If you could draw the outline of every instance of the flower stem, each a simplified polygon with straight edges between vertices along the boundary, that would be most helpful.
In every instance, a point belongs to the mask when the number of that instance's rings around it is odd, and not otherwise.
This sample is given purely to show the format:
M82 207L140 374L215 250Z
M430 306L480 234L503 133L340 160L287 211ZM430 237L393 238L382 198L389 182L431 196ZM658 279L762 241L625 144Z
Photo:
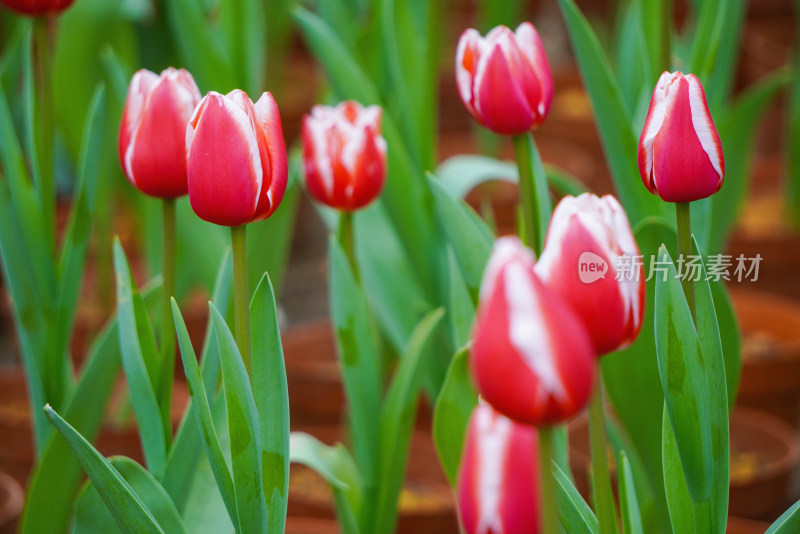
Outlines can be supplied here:
M235 327L235 337L243 361L248 374L250 374L250 331L249 308L249 294L247 273L246 240L246 224L238 227L231 227L232 246L233 250Z
M34 29L34 62L37 103L37 125L38 130L36 134L39 172L40 181L38 185L45 227L48 234L47 238L54 252L56 247L55 228L56 194L54 170L54 123L52 81L52 50L51 19L47 17L39 17L35 20Z
M534 172L534 157L535 147L530 133L512 136L515 155L519 171L519 192L522 209L522 221L518 231L524 243L538 255L542 252L544 229L549 219L549 201L546 178L543 174Z
M678 248L679 257L683 258L684 263L693 254L692 239L690 220L690 203L676 203L677 230ZM694 282L682 272L681 281L683 289L694 322L696 325L696 310L695 299Z
M542 534L558 534L558 522L556 492L556 483L553 471L554 436L552 427L543 426L538 428L539 446L540 497L541 529Z
M356 259L354 230L353 221L353 213L348 211L341 211L340 216L339 234L338 236L339 242L347 257L354 276L356 281L360 283L360 275Z
M596 390L590 402L589 409L589 425L591 449L592 481L592 493L595 510L599 521L600 534L613 534L617 532L616 515L606 449L606 434L602 377L597 382Z
M162 229L163 233L162 304L160 342L161 361L160 380L160 397L159 401L164 422L167 426L166 430L170 429L170 416L172 389L175 364L175 333L173 323L170 299L174 295L175 279L176 226L175 211L175 198L165 198L162 202L162 210L163 214ZM172 432L168 431L165 435L170 436Z

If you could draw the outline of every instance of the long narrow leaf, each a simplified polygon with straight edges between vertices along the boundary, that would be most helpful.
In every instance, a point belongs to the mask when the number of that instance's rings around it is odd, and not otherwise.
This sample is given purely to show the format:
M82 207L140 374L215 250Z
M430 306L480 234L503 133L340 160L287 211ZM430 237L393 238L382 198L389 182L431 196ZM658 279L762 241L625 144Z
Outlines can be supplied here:
M554 462L552 467L556 480L558 493L557 498L559 519L563 528L570 534L599 534L599 523L591 509L577 490L567 474Z
M800 531L800 501L798 501L776 520L768 529L764 534L791 534Z
M154 518L123 478L100 453L48 405L45 409L45 413L57 430L64 436L89 477L97 488L120 529L127 534L163 534L162 530Z
M228 416L228 428L231 446L231 459L238 517L239 531L243 534L263 533L267 531L266 503L264 493L262 479L261 433L258 413L246 370L235 341L224 319L215 306L210 302L210 308L218 343L222 368L224 392Z
M620 509L623 526L623 531L627 534L644 534L640 512L631 465L624 451L621 451L619 465L619 493Z

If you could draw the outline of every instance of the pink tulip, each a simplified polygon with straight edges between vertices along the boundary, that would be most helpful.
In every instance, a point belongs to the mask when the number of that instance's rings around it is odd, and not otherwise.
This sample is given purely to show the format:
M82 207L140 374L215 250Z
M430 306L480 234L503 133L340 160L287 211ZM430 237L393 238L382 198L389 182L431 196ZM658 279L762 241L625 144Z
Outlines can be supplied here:
M466 534L537 534L539 530L539 494L538 481L539 477L537 459L538 439L534 427L517 423L507 418L486 404L479 404L472 413L468 428L458 476L457 491L459 517Z
M224 226L238 226L269 217L281 202L287 185L288 173L287 158L278 107L270 93L264 93L255 106L244 91L235 90L225 95L211 91L198 105L186 130L186 148L188 155L188 183L191 206L199 217L207 221Z
M641 176L647 188L667 202L685 203L705 198L717 192L722 185L724 176L724 161L721 143L709 111L702 85L695 76L664 72L655 87L639 144L638 161Z
M522 134L541 124L547 116L553 96L553 81L548 61L538 33L531 23L523 22L515 32L504 26L499 26L491 30L484 39L475 29L467 29L459 39L456 55L456 79L462 101L475 119L488 129L501 134Z
M591 394L595 372L595 354L590 337L582 321L560 295L546 287L535 273L533 254L516 237L505 237L497 240L484 274L470 357L471 370L479 392L493 407L509 417L523 423L538 425L547 425L565 421L583 410Z
M50 16L55 15L69 8L74 2L74 0L0 0L0 2L9 8L20 13L33 16Z
M131 80L121 123L119 138L119 153L123 168L131 184L146 194L162 198L174 198L187 194L187 171L185 145L186 126L201 96L192 76L183 69L177 70L170 67L159 75L145 69L138 71Z
M548 231L544 250L535 270L542 280L569 303L586 325L598 356L629 345L637 336L641 327L644 310L645 279L642 275L642 263L638 248L623 208L614 197L607 195L601 198L586 192L578 197L566 196L555 208Z
M386 175L386 143L381 134L381 108L377 106L362 107L358 102L346 101L335 107L315 106L309 115L304 116L302 131L303 151L307 191L317 200L336 209L347 211L357 210L367 205L377 198L383 187Z

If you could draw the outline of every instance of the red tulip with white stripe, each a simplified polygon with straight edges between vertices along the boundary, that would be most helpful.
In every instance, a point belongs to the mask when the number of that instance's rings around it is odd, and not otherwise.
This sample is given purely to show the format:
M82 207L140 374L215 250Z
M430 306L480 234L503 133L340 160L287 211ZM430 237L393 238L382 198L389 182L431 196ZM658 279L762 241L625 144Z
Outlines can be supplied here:
M459 39L456 55L456 79L461 99L474 118L485 127L497 133L515 135L527 132L544 121L549 111L553 95L553 81L548 61L538 32L530 22L523 22L514 32L502 25L491 30L484 39L475 29L467 29Z
M507 416L520 422L535 425L547 425L562 422L574 416L584 408L591 394L595 373L595 354L590 337L582 321L560 295L547 287L534 272L534 256L515 236L497 239L483 278L470 358L471 369L479 393L495 408Z
M539 472L537 460L538 438L534 427L514 422L493 409L490 405L482 403L475 408L470 419L459 470L457 492L459 517L466 534L535 534L539 532Z
M684 203L702 199L712 195L721 188L724 177L724 159L720 139L710 114L702 85L694 75L664 72L658 81L653 93L647 117L639 143L638 160L640 173L647 188L667 202Z
M164 198L175 198L186 194L188 190L185 141L187 124L202 95L192 77L187 71L170 67L158 75L144 68L134 74L129 87L119 135L119 154L124 171L130 183L149 196Z
M191 206L199 217L207 221L224 226L238 226L269 217L281 202L287 186L288 172L286 151L278 108L271 94L265 92L255 105L242 90L234 90L226 96L212 91L200 102L186 130L186 148L188 155L188 183Z
M386 176L386 143L381 134L381 108L377 106L362 107L358 102L346 101L335 107L315 106L309 115L304 116L302 133L304 164L307 190L317 200L338 210L351 211L363 208L377 198L383 187Z
M562 199L554 211L548 231L544 250L534 270L544 282L563 297L579 315L587 327L598 355L605 354L628 345L635 339L641 328L644 309L645 283L639 250L623 208L613 196L607 195L601 198L588 193L576 197L568 196ZM589 271L591 264L596 275Z
M73 4L75 0L0 0L5 5L9 8L20 13L33 16L50 16L55 15L67 9Z

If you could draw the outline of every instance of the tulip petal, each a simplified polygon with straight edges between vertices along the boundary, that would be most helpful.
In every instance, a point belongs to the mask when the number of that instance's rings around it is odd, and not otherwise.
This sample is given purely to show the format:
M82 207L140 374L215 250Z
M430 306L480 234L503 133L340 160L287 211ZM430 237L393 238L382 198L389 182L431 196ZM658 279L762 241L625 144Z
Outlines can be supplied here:
M288 182L288 163L279 109L271 93L265 92L254 106L258 128L257 129L262 135L267 148L268 158L264 160L264 172L265 182L260 192L256 214L256 219L268 218L282 201ZM265 165L268 160L269 168Z
M255 212L259 187L263 179L258 143L247 114L235 100L213 92L206 97L207 101L196 121L189 151L189 194L192 207L198 216L207 221L226 226L238 226L251 221Z
M709 111L704 91L702 86L694 75L690 74L686 76L688 83L689 101L690 105L693 127L702 147L721 180L724 174L724 161L722 150L721 143Z
M520 88L519 81L512 76L510 67L502 48L499 44L495 44L490 51L479 59L475 81L475 93L474 100L476 112L480 117L482 123L495 132L506 134L520 134L529 131L533 124L534 114L526 97Z
M537 113L537 122L542 121L546 117L551 105L554 91L551 70L538 32L530 22L522 22L515 31L518 48L527 61L536 80L534 85L537 89L535 97L528 96L532 107Z
M478 59L480 56L479 49L482 38L476 30L472 29L467 29L462 34L458 42L456 54L456 81L460 96L464 104L474 117L476 113L474 103L474 82Z
M126 154L135 131L139 124L148 97L159 80L158 75L146 69L141 69L134 74L129 87L121 121L118 148L121 162L130 180L135 185L125 162Z

